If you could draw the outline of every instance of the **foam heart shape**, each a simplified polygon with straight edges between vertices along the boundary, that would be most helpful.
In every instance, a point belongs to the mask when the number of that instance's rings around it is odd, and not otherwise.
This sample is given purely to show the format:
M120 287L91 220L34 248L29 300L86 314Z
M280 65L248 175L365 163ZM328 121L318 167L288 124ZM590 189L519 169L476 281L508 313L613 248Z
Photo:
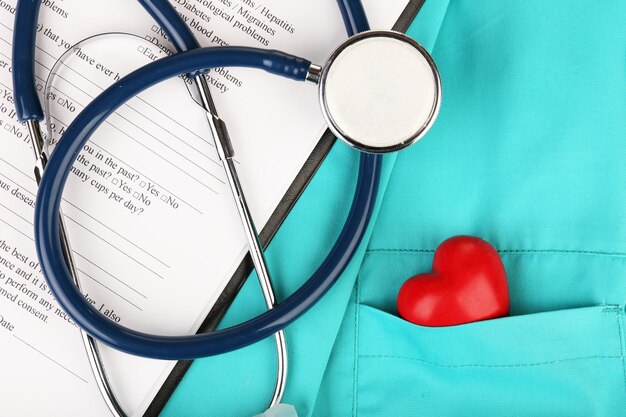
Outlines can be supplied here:
M445 241L435 250L432 273L417 275L407 280L400 289L397 302L399 314L406 320L422 326L450 326L507 316L509 312L509 295L505 269L498 253L490 244L480 238L469 236L456 236Z

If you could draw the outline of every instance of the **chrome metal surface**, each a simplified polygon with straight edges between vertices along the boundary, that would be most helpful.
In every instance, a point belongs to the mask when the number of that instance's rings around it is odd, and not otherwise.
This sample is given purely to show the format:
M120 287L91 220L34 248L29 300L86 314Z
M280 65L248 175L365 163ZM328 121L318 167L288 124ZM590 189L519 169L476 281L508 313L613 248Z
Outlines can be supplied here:
M31 145L34 153L35 159L34 174L37 184L39 184L41 180L41 176L43 175L43 171L47 162L47 157L44 151L45 147L45 144L39 121L33 119L26 122L29 134Z
M128 417L119 403L111 386L102 361L96 341L80 328L81 337L89 362L90 366L99 390L109 410L114 417ZM35 179L39 185L47 162L47 157L45 151L45 144L40 124L37 120L30 120L26 122L28 128L30 137L36 160L34 171ZM75 284L80 291L81 285L77 272L63 216L61 213L60 218L60 236L63 254Z
M319 84L321 77L322 71L322 67L315 64L311 64L307 73L306 80L306 81L311 82L315 84Z
M219 117L209 89L209 85L204 75L200 75L194 78L206 115L212 134L217 153L223 165L228 184L231 190L245 232L250 254L254 264L267 308L272 310L277 304L274 290L264 256L258 233L244 195L234 162L234 149L226 128L226 124ZM275 334L277 357L277 378L274 392L269 407L276 405L281 401L286 385L288 366L286 340L282 330Z

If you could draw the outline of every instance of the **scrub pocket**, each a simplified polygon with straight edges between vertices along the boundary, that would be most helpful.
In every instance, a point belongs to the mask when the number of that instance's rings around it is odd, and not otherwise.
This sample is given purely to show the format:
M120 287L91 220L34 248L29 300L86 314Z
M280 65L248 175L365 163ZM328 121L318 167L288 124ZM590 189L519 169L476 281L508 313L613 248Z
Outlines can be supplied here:
M451 327L433 328L417 326L368 305L358 304L356 320L357 329L354 402L354 414L365 417L388 416L620 416L626 415L626 371L624 363L624 306L599 306L517 316Z

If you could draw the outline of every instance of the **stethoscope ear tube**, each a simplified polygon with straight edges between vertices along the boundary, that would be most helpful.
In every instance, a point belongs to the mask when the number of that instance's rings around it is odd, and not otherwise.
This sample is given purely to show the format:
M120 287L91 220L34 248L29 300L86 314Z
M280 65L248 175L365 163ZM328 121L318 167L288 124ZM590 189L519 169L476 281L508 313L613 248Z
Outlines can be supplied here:
M63 258L59 235L60 228L59 211L63 190L75 158L90 136L107 117L129 99L150 86L169 78L206 68L216 67L241 66L263 69L274 74L302 81L306 79L310 62L283 53L247 48L226 47L198 49L175 55L150 64L132 73L109 88L92 102L72 123L50 159L40 185L35 212L35 241L44 274L57 301L77 323L95 338L119 350L137 355L170 360L195 358L225 353L254 343L272 335L298 318L326 293L343 272L356 252L365 234L375 205L382 164L382 157L362 154L358 183L350 214L338 240L324 262L303 287L275 308L250 321L231 328L208 334L190 336L168 337L147 334L123 327L105 318L87 302L74 284L67 266Z
M18 0L16 6L12 54L13 72L13 84L15 93L15 106L18 119L23 122L31 120L43 121L44 117L41 101L38 96L35 78L35 59L37 24L41 0ZM189 28L179 16L168 0L138 0L139 2L166 32L178 51L184 51L199 48L200 46Z
M37 22L41 0L19 0L16 5L12 55L13 73L13 82L15 94L15 106L18 119L23 122L34 120L40 121L44 119L42 106L36 90L35 71L35 58Z
M361 0L337 0L338 5L348 34L350 36L370 30L370 26L364 9Z
M178 52L200 48L199 44L191 31L190 27L182 20L175 9L168 0L137 0L166 33Z
M215 333L192 336L168 337L146 334L125 328L106 319L88 303L74 284L64 258L59 235L60 231L59 210L62 193L75 156L96 128L115 108L151 85L167 78L202 70L213 66L249 66L304 82L311 67L308 61L281 53L242 48L213 48L209 50L198 49L171 57L144 67L118 82L90 104L70 127L47 166L38 194L35 215L35 240L44 273L58 302L78 324L93 336L117 349L136 355L165 359L184 359L215 355L238 349L270 336L294 321L310 308L327 292L349 264L364 236L375 205L383 158L379 155L362 154L357 185L349 216L339 238L323 263L304 286L275 308L248 322ZM17 4L14 57L14 83L18 116L23 121L43 119L43 113L34 82L34 62L36 23L40 0L20 0ZM358 0L343 0L338 2L350 35L369 28L362 6ZM162 4L163 8L154 6L151 13L164 26L177 20L173 18L171 4L160 0L141 2L150 11L150 5ZM190 31L174 25L166 28L177 47L189 49L197 45Z

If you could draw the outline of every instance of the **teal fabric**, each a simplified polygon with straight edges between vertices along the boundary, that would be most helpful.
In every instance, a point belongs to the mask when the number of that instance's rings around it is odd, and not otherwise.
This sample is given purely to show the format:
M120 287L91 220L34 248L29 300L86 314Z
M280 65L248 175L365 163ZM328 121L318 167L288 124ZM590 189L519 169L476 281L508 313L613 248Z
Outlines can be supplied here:
M287 331L290 357L289 382L284 401L295 405L301 416L616 416L626 414L626 163L626 3L621 0L600 1L427 0L408 33L431 50L441 72L444 91L443 107L436 125L422 141L402 153L387 157L379 209L360 253L330 294ZM447 328L423 328L398 319L394 300L401 283L410 276L430 269L434 248L449 236L473 234L490 241L500 251L509 277L512 317ZM266 253L282 299L309 277L339 231L349 205L345 197L353 191L358 158L353 151L337 143ZM161 415L165 416L250 416L263 411L275 379L275 355L271 339L240 351L195 362ZM249 279L223 323L234 324L262 311L264 304L254 275Z

